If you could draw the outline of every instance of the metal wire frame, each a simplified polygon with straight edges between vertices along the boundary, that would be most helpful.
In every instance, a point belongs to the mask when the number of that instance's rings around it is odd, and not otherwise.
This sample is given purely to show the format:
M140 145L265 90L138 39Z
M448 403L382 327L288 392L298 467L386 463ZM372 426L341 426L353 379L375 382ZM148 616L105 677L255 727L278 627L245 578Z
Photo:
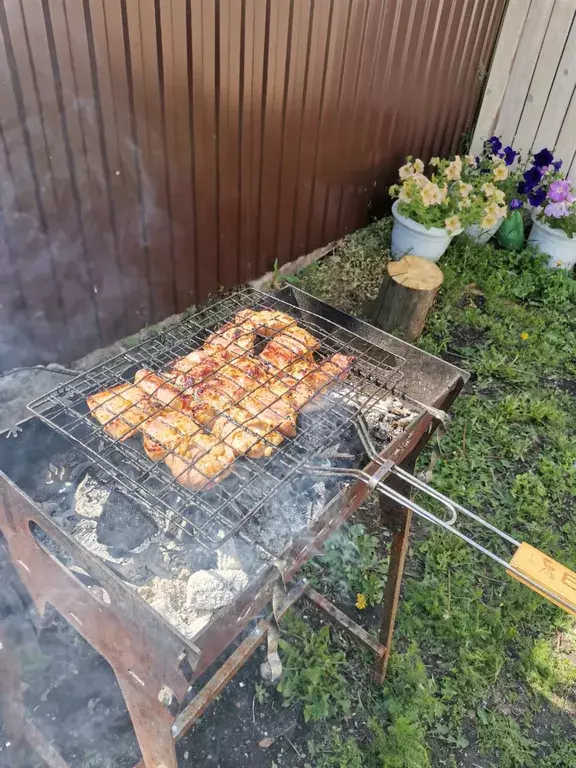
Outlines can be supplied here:
M344 433L360 413L367 413L392 391L401 377L403 359L319 315L248 287L200 310L173 326L67 382L30 403L29 409L51 426L79 445L92 460L158 515L180 535L193 535L207 548L214 549L236 533L246 540L245 526L272 498L280 489L302 474L302 464L320 456L335 435ZM313 335L320 342L315 357L320 363L335 354L353 356L354 360L346 381L334 380L315 397L313 414L300 413L296 437L285 439L279 447L271 443L269 434L256 433L253 437L275 448L269 457L257 459L241 456L232 464L230 476L201 491L184 487L163 462L153 462L142 449L139 437L120 440L113 438L90 414L85 400L88 396L134 380L135 371L144 367L156 372L165 371L178 359L203 346L211 333L222 338L222 326L233 321L238 310L276 310L290 315L296 324ZM196 387L216 374L221 375L223 367L247 355L241 349L203 380L195 381ZM263 342L281 341L283 332L266 329L267 337ZM190 388L177 389L179 395L189 395Z

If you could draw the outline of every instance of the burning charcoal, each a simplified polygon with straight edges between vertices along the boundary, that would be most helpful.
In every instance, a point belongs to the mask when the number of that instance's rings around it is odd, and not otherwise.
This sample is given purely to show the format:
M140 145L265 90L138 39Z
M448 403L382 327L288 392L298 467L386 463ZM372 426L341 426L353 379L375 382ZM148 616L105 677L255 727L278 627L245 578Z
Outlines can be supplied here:
M141 545L148 539L153 538L158 533L158 529L154 522L142 511L140 506L125 495L116 490L112 490L105 500L102 511L97 523L97 537L99 542L108 546L112 553L123 553L137 549Z
M194 611L205 610L213 611L228 604L233 601L236 594L248 585L248 576L244 571L238 570L217 571L211 570L209 571L198 571L190 576L187 587L187 606Z

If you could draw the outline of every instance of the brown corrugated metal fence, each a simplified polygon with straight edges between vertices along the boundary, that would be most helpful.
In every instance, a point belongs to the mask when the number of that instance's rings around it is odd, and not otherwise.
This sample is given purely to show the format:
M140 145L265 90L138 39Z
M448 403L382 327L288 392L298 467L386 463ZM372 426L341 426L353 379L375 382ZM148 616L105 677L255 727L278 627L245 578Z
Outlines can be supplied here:
M0 370L16 364L70 359L123 336L206 297L220 287L237 284L314 249L364 224L369 204L382 198L400 160L407 151L427 156L452 150L473 118L506 0L0 0L0 209Z

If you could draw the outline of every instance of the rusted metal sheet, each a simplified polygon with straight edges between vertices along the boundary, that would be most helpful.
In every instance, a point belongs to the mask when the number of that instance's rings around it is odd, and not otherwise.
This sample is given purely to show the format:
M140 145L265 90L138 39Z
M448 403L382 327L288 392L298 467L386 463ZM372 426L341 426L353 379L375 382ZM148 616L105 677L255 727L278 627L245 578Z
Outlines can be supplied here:
M472 123L506 0L55 0L1 0L0 5L0 202L0 367L59 359L65 362L205 298L220 287L235 285L295 258L365 224L370 206L378 210L401 159L407 152L427 156L453 150Z

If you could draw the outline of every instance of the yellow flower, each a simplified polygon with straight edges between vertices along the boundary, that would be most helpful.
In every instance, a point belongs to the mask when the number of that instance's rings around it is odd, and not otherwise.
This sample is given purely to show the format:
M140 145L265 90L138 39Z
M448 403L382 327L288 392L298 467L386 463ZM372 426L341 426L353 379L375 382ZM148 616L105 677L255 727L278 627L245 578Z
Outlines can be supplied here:
M461 174L462 166L461 158L457 155L454 160L449 164L446 170L446 178L451 181L455 181L460 179Z
M446 199L448 195L448 188L445 184L444 186L440 187L441 195L441 200L443 203Z
M415 168L416 173L422 174L424 170L424 164L422 160L418 158L414 160L413 164L414 170Z
M428 181L422 188L421 195L423 203L426 207L433 205L439 205L442 201L442 192L437 184Z
M526 340L529 338L529 333L525 332L521 332L523 333L520 333L520 338L525 341Z
M505 204L505 195L503 191L498 189L496 189L492 196L495 201L501 205Z
M417 172L412 176L410 177L410 181L414 183L421 189L426 185L429 181L425 175L421 173Z
M466 198L462 198L458 204L459 209L470 207L471 205L471 201L469 197L464 197Z
M362 593L357 593L357 597L356 606L359 610L364 610L367 606L367 600L366 596Z
M493 174L496 181L505 181L508 177L508 168L504 165L498 165L494 170Z
M414 166L410 163L406 163L406 164L399 168L399 176L401 180L405 180L412 176L415 172Z
M440 162L440 158L438 157L432 157L429 162L429 163L431 166L436 167L438 166Z
M481 189L484 193L487 198L491 198L495 193L497 191L495 186L492 183L488 182L482 185Z
M398 199L402 202L409 203L412 199L408 185L405 183L402 187L398 196Z
M498 203L493 200L485 207L485 215L492 215L497 218L502 218L501 208Z
M498 217L491 212L485 214L485 215L481 221L481 228L485 230L490 229L497 223Z
M467 161L468 165L472 167L476 167L477 166L477 162L475 157L474 154L469 154L465 156Z
M392 197L396 197L398 194L400 189L399 185L393 184L395 185L390 186L388 192L389 190L389 195Z
M454 235L459 234L463 230L459 217L456 215L454 215L445 219L445 227L449 235Z
M463 197L468 197L468 196L473 190L473 186L470 184L462 182L459 183L459 187L460 195Z

